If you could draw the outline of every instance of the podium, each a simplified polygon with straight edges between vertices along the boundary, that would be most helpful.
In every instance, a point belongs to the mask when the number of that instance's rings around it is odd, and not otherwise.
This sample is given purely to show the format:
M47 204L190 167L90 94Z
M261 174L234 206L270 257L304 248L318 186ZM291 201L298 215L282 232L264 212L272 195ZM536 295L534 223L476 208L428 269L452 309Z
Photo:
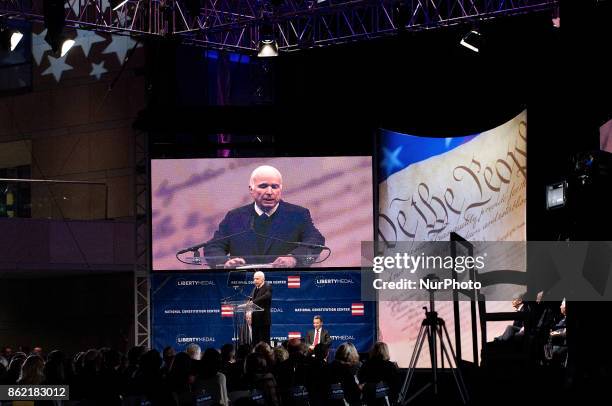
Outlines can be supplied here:
M280 255L263 255L241 256L201 256L199 250L186 253L176 257L180 262L208 269L235 269L254 270L270 268L276 268L273 263ZM308 267L317 262L320 254L307 254L305 255L287 255L296 259L296 267ZM233 258L244 258L245 264L232 267L226 267L224 263Z
M249 299L244 299L240 300L226 300L222 301L222 310L223 312L232 310L233 316L233 336L232 340L236 350L240 344L251 344L251 338L250 329L247 320L247 315L255 312L259 312L264 310L263 308L253 303Z

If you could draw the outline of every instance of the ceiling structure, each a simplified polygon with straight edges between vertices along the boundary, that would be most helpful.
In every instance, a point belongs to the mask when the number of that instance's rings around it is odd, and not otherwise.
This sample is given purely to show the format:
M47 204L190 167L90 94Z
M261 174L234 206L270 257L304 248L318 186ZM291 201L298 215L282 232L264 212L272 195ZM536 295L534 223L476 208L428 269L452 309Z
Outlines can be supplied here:
M183 42L214 49L222 49L244 52L256 51L263 31L269 32L271 28L281 51L290 51L375 38L391 35L401 30L419 30L436 28L459 23L548 9L553 10L558 6L558 0L130 0L113 9L121 1L99 0L65 0L66 27L93 30L128 35L160 37L179 36ZM43 0L0 0L0 16L44 22Z

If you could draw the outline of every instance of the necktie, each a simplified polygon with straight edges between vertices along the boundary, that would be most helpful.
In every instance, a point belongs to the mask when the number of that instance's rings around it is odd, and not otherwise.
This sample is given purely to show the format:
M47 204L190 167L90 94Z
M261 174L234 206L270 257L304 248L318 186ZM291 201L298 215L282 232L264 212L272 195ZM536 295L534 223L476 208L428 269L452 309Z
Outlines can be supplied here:
M319 342L319 329L316 330L314 341L313 344L316 346Z

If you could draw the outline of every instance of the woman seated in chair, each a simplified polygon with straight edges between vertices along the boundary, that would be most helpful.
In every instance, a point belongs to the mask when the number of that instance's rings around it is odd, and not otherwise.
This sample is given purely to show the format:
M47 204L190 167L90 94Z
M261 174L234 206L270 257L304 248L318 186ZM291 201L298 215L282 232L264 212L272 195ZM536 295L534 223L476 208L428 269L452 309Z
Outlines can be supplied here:
M388 345L383 342L376 342L370 351L368 359L361 368L358 375L359 381L363 384L377 384L382 382L389 387L389 399L390 403L394 403L400 388L400 371L398 365L394 362L390 361Z

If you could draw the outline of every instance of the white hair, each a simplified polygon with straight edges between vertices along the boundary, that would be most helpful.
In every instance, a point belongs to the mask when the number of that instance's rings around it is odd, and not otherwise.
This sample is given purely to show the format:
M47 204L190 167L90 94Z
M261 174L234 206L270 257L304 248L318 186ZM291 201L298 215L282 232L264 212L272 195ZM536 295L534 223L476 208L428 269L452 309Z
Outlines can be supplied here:
M282 185L282 174L274 167L267 165L263 165L258 167L253 170L250 177L249 184L251 188L254 188L255 184L254 180L257 176L271 173L278 177L280 181L281 187Z
M194 343L190 343L186 348L186 352L190 357L191 358L196 360L200 360L201 356L201 348L198 344Z
M261 276L263 280L265 280L265 276L264 272L260 271L257 271L256 273L255 271L254 278L258 276Z

